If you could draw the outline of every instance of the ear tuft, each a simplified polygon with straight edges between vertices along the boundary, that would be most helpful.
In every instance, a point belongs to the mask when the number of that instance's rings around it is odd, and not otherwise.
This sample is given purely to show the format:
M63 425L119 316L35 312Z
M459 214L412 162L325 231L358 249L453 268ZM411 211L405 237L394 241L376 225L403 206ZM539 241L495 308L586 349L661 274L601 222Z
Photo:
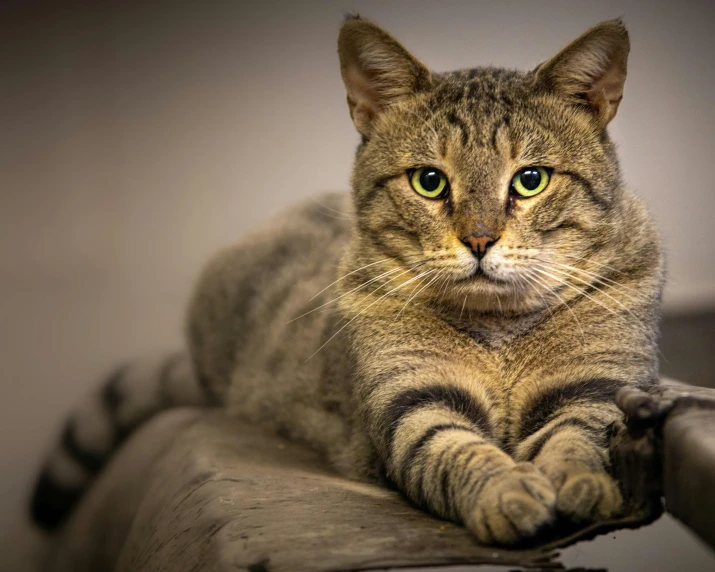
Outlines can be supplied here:
M371 131L376 117L387 107L403 98L421 91L429 85L431 76L429 70L413 56L395 39L375 24L356 15L348 15L343 23L338 40L338 49L342 76L347 92L347 98L351 116L359 132L367 137Z
M536 72L536 81L575 104L586 105L591 108L600 124L605 127L616 114L620 102L622 98L627 71L627 60L630 44L627 30L621 19L599 23L570 44L552 59L539 66Z

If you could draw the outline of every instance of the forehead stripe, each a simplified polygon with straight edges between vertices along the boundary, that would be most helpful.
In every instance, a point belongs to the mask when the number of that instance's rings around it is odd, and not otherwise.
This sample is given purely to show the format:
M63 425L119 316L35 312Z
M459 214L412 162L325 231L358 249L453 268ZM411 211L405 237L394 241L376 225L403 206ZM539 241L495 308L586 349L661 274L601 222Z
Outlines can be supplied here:
M463 146L467 146L469 137L468 128L464 121L453 112L455 111L450 111L447 117L447 121L452 125L458 128L461 132L461 141Z

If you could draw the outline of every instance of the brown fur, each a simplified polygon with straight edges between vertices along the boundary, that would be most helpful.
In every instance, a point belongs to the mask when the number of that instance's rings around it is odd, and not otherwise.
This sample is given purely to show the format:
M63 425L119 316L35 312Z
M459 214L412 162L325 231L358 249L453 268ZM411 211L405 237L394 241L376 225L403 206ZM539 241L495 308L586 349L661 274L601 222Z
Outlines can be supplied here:
M484 543L512 543L532 536L559 517L584 522L611 517L621 510L620 492L607 470L606 427L621 419L612 398L620 385L658 383L656 345L663 270L658 236L642 204L624 188L613 143L604 129L617 110L625 81L628 35L621 21L602 22L532 73L484 68L434 74L375 24L349 17L340 32L339 52L350 112L363 140L356 153L351 198L333 195L293 209L238 246L220 253L208 266L197 287L188 320L190 347L198 376L209 392L232 412L321 449L345 475L387 479L424 510L465 524ZM406 172L424 166L438 167L449 177L450 193L446 199L428 200L412 190ZM517 170L532 164L554 169L548 188L532 198L517 198L508 188ZM498 239L481 261L482 274L468 241L485 235Z

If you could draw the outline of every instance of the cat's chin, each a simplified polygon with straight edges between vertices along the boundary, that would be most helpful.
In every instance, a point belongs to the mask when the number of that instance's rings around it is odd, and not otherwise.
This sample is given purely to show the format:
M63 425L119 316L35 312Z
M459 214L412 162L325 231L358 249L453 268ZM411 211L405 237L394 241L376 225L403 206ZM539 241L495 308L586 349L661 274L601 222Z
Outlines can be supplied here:
M491 293L484 292L476 293L470 296L464 306L464 311L477 312L487 314L496 314L513 317L527 315L543 311L544 307L541 301L533 300L520 296L515 295L513 291L502 291L500 292L495 290ZM462 312L462 307L459 305L458 311Z
M463 286L450 294L450 303L461 310L462 308L484 313L493 313L517 315L534 313L544 309L544 299L533 292L524 291L524 287L488 274L480 269L465 277L454 282Z
M491 292L495 291L504 292L508 289L511 290L511 283L493 275L484 270L480 265L476 269L464 277L457 280L457 282L468 285L480 291L482 290Z

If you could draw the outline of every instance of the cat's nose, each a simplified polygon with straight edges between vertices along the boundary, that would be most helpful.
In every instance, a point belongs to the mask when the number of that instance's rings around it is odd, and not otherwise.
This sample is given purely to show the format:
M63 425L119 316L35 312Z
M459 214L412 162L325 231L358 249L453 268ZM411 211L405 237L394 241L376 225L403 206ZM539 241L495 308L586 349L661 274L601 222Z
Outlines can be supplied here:
M485 255L490 247L497 241L499 237L494 237L485 235L483 236L470 236L462 239L465 244L470 247L479 260Z

